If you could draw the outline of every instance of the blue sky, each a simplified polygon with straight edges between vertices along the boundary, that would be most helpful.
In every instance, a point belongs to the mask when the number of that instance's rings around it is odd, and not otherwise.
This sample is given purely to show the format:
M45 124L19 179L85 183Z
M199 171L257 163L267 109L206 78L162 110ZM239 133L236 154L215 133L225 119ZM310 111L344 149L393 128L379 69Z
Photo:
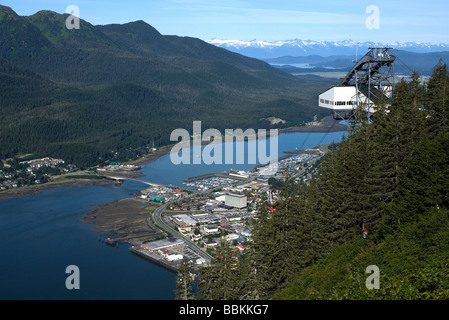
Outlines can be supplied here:
M30 15L40 10L49 10L64 13L68 5L77 5L80 10L80 17L95 25L115 23L124 23L139 20L143 20L153 26L163 34L197 37L204 40L212 38L246 40L258 39L267 41L295 39L324 41L353 40L357 41L404 42L412 41L438 43L449 43L449 1L445 0L408 1L398 0L347 0L343 1L319 0L260 0L256 1L242 0L97 0L0 0L1 5L9 6L20 15ZM371 4L378 8L378 15L373 11L366 11Z

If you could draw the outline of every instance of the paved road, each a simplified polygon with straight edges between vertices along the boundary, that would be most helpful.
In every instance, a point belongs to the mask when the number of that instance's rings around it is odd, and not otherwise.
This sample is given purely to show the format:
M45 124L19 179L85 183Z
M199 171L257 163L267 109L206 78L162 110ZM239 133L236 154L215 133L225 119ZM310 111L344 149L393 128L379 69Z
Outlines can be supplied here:
M170 203L165 203L154 210L153 215L153 221L160 227L165 231L177 237L182 239L190 248L202 257L207 261L209 262L212 258L211 256L200 248L194 243L188 239L179 234L179 233L163 221L162 217L162 213L167 207Z

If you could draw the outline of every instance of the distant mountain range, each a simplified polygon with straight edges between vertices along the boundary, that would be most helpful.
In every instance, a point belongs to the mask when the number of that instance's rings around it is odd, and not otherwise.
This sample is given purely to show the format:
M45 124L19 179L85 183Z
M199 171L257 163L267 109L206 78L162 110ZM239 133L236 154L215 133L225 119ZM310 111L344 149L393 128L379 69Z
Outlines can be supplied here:
M308 56L284 56L277 58L268 58L263 60L289 73L296 74L315 72L348 72L354 65L355 55L342 55L325 57L317 55L312 55ZM396 57L394 65L394 71L396 75L410 75L413 71L417 71L420 75L427 76L431 75L435 66L441 58L445 62L449 62L449 51L440 52L418 53L394 49L389 52ZM360 52L359 59L369 50Z
M211 39L206 41L216 46L251 57L261 59L282 57L283 56L298 56L319 55L323 57L337 55L356 55L357 50L359 55L365 53L369 47L382 47L386 46L395 49L419 53L425 53L445 51L449 51L449 44L442 43L436 44L431 43L413 42L400 43L400 42L385 43L371 42L359 42L351 40L339 41L324 41L302 40L297 39L291 40L282 40L269 42L257 40L248 41Z
M392 47L391 53L396 56L395 73L407 75L416 70L422 75L429 76L432 72L432 68L441 60L449 62L449 44L442 43L438 44L412 42L402 43L394 43L356 42L351 40L334 42L328 41L292 40L268 42L255 40L251 41L227 40L212 39L207 42L236 53L260 59L287 72L297 74L315 72L330 72L335 71L346 72L350 70L356 57L360 58L367 53L370 47Z

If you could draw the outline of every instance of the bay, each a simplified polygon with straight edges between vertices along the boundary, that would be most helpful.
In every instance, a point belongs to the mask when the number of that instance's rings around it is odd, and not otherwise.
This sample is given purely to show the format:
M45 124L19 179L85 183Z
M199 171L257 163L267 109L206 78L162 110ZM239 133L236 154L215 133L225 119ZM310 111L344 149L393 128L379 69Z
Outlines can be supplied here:
M102 186L64 187L26 196L0 200L0 300L67 300L76 299L89 300L93 299L104 300L169 300L173 299L176 280L175 273L132 254L126 245L111 247L100 241L100 234L93 230L94 226L79 222L82 217L97 206L122 198L130 198L131 194L145 188L145 185L136 181L128 181L119 186L112 185ZM170 156L166 155L151 163L147 163L141 171L145 176L140 179L162 184L182 186L182 182L186 178L207 173L229 171L230 169L249 170L254 169L254 164L192 165L175 165L170 160ZM283 156L281 151L310 148L322 144L340 141L345 132L332 132L328 133L291 133L279 135L279 156ZM70 275L65 272L66 266L76 265L80 272L80 289L66 289L66 280Z
M117 199L129 197L130 193L139 190L135 188L105 186L90 187L60 188L33 195L0 201L1 222L0 231L0 299L43 299L47 300L62 299L66 300L75 299L173 299L176 275L170 271L134 255L129 251L127 245L121 245L117 248L108 246L99 240L99 233L94 231L93 226L79 222L82 216L97 206ZM67 290L65 283L70 274L64 273L68 265L77 265L80 273L80 289Z
M205 164L203 160L200 164L193 164L193 159L194 151L190 150L190 164L173 164L170 160L169 155L162 157L152 163L147 163L141 171L145 176L141 180L167 185L173 185L181 187L184 179L209 173L217 173L228 172L232 169L239 170L253 170L256 164L260 164L258 157L255 163L248 163L248 141L243 142L233 142L233 151L234 159L233 164L225 164L224 161L226 150L225 143L222 143L222 160L223 164ZM266 144L267 151L265 155L271 159L283 156L285 151L297 150L301 150L318 146L318 145L341 141L342 137L348 132L327 132L323 133L309 132L295 132L293 133L283 133L278 136L278 148L277 152L271 152L269 139L267 139ZM244 144L244 164L236 164L236 150L240 144ZM129 183L139 183L130 181ZM204 144L201 149L204 150Z

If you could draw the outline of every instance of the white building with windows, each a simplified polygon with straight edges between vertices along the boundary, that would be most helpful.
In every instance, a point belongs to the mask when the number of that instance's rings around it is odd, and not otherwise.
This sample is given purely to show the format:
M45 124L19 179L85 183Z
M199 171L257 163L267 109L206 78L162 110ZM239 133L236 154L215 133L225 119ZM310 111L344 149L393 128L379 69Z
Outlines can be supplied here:
M323 93L319 95L319 106L330 109L335 110L351 111L356 104L357 100L356 87L354 86L334 86ZM359 92L359 99L365 102L366 96Z
M336 113L344 114L345 113L349 113L356 107L358 101L360 106L364 105L366 106L370 106L368 110L369 114L373 114L375 110L373 109L374 103L372 100L368 99L364 93L359 91L357 96L357 91L355 86L345 86L341 85L339 86L335 86L329 89L323 93L319 95L319 107L322 107L330 109ZM385 86L381 88L387 99L391 98L393 90L391 86ZM375 92L379 90L379 86L373 86L371 93Z

